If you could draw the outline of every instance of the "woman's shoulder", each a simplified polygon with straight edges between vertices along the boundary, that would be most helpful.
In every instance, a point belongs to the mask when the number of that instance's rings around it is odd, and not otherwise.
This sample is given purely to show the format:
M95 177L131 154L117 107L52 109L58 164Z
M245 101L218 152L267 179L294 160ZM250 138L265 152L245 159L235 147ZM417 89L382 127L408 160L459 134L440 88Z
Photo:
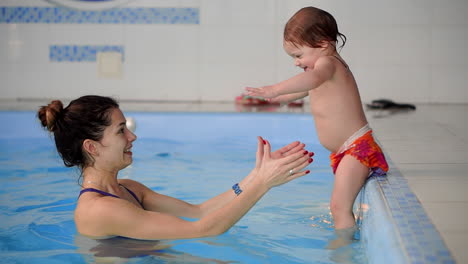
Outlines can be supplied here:
M118 206L121 202L125 200L115 195L110 194L110 193L106 195L98 192L93 191L85 192L85 195L81 195L78 201L75 213L78 212L95 213L99 214L103 208L110 208L116 205Z
M151 191L150 188L149 188L143 184L137 181L129 179L119 179L118 182L127 189L131 191L136 194L139 198L141 200L140 198L146 194L147 192Z
M98 196L90 199L83 199L79 201L75 211L74 218L77 229L80 234L92 237L99 237L114 236L113 232L115 224L123 218L125 218L135 214L136 207L131 203L126 200L108 196Z
M119 179L118 182L119 184L123 185L128 188L132 188L133 187L137 188L146 187L145 185L137 181L130 179Z

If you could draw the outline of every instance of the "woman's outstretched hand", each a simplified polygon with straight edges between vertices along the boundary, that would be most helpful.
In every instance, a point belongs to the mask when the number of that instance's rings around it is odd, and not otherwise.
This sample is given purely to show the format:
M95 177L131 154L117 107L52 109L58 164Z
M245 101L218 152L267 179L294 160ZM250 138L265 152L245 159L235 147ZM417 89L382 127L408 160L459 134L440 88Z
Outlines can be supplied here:
M271 153L271 157L274 159L282 158L283 157L296 153L300 151L304 151L305 144L298 141L295 141ZM264 139L260 137L259 137L262 141ZM313 156L313 155L314 154L310 155Z
M313 161L311 157L313 153L312 154L304 150L302 144L294 142L289 145L284 147L273 153L271 153L271 147L268 141L258 136L258 147L256 157L256 177L261 178L268 187L269 188L280 185L305 175L309 173L309 170L301 171Z
M305 144L298 141L295 141L271 153L271 158L273 159L277 159L288 156L294 154L298 152L302 152L307 151L304 149L305 145ZM256 161L256 168L260 168L261 162L263 155L263 151L264 139L259 136L257 137L258 141L258 147ZM314 152L308 152L309 156L312 157L314 156Z

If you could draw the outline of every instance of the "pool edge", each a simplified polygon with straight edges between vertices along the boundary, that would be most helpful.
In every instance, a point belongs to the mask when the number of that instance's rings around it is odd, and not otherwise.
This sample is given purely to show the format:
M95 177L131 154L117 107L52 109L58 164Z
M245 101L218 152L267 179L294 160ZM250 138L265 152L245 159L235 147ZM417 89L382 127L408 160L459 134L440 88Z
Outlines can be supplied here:
M414 264L433 263L455 264L456 262L447 247L439 232L426 213L420 202L409 187L407 181L396 167L392 166L387 176L370 178L361 192L361 207L365 209L363 216L361 228L361 235L368 258L369 264L376 263L410 263ZM391 230L397 231L392 234Z

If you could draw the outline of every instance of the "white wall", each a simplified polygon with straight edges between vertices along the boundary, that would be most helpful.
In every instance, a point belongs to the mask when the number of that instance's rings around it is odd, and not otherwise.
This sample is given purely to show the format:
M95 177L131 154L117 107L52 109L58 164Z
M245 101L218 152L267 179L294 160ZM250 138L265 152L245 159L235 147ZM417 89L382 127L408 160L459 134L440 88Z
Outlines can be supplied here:
M99 94L116 96L121 99L152 100L174 100L231 101L242 92L245 85L258 86L279 81L297 72L291 60L282 49L282 27L291 15L303 6L313 5L326 10L333 14L338 22L340 30L349 38L341 53L351 67L358 82L363 100L367 101L383 97L406 102L431 102L468 103L468 47L468 0L354 0L318 0L314 1L296 0L133 0L126 7L198 7L200 11L200 24L188 25L154 24L22 24L0 23L0 99L31 98L72 98L85 94ZM121 45L126 48L122 79L98 79L96 62L49 62L49 46L58 44L83 45ZM0 6L53 6L46 1L2 0Z

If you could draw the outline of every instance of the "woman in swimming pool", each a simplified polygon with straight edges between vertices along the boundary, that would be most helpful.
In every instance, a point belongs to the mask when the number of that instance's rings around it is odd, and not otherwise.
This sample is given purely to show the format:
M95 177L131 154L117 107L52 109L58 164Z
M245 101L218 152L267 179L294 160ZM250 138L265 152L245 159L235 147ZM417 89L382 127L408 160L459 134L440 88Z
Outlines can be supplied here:
M77 166L82 173L83 182L75 213L75 222L78 232L88 237L101 238L120 236L138 239L177 239L213 236L224 233L252 208L255 203L270 189L309 173L302 170L312 162L312 154L304 150L304 143L294 142L272 153L269 142L258 136L258 147L256 157L256 166L239 184L235 184L233 188L198 205L188 203L153 191L139 182L128 179L118 179L118 172L132 163L132 143L138 138L126 126L126 120L116 101L113 98L89 95L74 100L64 109L61 101L55 100L39 109L38 116L43 126L53 133L57 149L67 167ZM179 217L199 218L198 222L187 221Z

